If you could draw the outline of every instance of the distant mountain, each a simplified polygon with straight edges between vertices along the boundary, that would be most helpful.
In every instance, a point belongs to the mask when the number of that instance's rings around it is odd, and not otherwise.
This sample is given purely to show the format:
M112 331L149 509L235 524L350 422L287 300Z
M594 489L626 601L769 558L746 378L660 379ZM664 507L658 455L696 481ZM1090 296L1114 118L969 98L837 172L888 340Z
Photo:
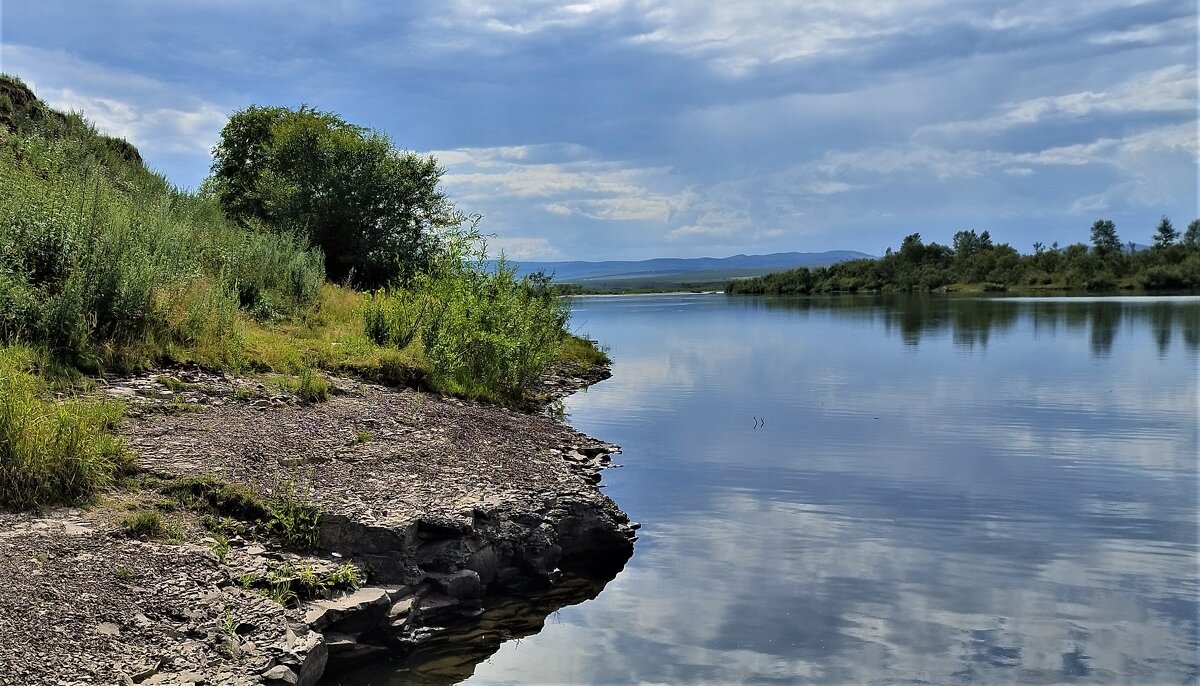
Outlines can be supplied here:
M651 279L655 281L669 281L676 276L682 281L695 277L702 277L694 280L718 280L763 274L765 270L777 270L828 265L849 260L873 257L861 252L840 250L816 253L789 252L764 255L739 255L723 258L660 258L637 261L609 261L593 262L581 261L537 262L510 260L517 268L519 277L539 270L553 275L556 282L585 284L593 282L640 281Z

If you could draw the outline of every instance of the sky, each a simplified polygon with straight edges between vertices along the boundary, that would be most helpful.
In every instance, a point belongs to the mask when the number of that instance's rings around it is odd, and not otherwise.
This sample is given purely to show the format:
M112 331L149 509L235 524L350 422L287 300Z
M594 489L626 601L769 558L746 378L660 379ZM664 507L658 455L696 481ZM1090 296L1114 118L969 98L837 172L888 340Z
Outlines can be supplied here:
M1167 214L1180 229L1197 216L1197 3L1193 0L776 0L771 1L601 0L556 3L543 0L90 0L4 0L0 6L0 71L19 76L53 107L84 112L101 130L135 142L150 166L181 187L196 188L208 173L212 148L228 115L250 105L314 106L389 135L399 148L434 155L445 169L444 186L461 211L479 214L493 250L526 260L640 259L848 249L879 255L911 232L948 245L957 230L989 230L994 239L1029 253L1034 242L1085 243L1096 218L1113 219L1123 240L1149 244L1158 218Z

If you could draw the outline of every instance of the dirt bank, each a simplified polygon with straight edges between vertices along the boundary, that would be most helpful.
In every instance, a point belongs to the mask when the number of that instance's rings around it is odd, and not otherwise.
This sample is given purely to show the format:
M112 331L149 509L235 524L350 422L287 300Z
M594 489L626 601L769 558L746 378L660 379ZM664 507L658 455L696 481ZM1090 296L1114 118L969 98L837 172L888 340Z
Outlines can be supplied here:
M552 586L563 568L622 564L632 551L634 525L597 487L599 473L615 449L548 417L334 378L327 402L307 404L264 383L192 369L109 382L102 391L128 401L132 412L120 430L145 472L135 483L91 508L6 516L0 519L0 568L11 586L0 597L0 684L54 683L181 684L313 684L327 671L390 652L415 650L441 626L479 613L484 595ZM216 491L242 493L253 503L301 502L314 519L286 523L309 532L303 543L279 537L280 523L247 506L222 512ZM135 540L129 537L128 514L149 509L161 514L170 540ZM562 395L585 382L563 374L547 378L544 396Z

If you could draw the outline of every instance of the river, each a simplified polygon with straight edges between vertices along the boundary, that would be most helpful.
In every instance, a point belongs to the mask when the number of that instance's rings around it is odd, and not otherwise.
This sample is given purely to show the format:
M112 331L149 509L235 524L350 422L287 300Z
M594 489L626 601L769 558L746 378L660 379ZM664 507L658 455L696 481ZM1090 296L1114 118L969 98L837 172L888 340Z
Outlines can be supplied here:
M619 468L604 473L605 490L642 526L633 559L597 598L556 611L539 634L506 645L475 667L469 683L912 682L1195 682L1198 668L1198 370L1200 366L1200 297L1061 298L884 297L760 298L714 294L578 298L572 324L611 347L613 378L566 400L569 422L584 432L624 446ZM413 673L400 670L374 683L403 684Z

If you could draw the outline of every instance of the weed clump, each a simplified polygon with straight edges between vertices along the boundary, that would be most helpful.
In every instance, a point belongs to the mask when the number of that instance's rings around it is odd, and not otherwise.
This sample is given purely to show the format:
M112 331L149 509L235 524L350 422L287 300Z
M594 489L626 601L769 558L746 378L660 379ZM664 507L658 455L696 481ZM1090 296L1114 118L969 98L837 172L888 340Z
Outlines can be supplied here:
M284 563L270 569L265 577L257 575L247 575L238 579L243 588L255 589L280 605L289 606L308 600L328 598L338 591L356 589L362 581L359 569L348 563L344 563L331 572L324 573L318 572L310 565L293 565Z
M279 383L284 389L293 393L305 403L320 402L328 399L330 391L330 384L326 377L315 371L310 367L304 367L295 377L284 377Z
M119 524L121 532L128 537L144 540L165 540L178 541L183 539L182 531L178 525L173 522L165 520L159 511L154 509L144 509L132 513L123 518Z
M279 485L269 503L269 517L262 523L267 534L277 536L287 544L303 549L314 549L319 540L321 512L308 498L303 497L295 483L289 481Z

